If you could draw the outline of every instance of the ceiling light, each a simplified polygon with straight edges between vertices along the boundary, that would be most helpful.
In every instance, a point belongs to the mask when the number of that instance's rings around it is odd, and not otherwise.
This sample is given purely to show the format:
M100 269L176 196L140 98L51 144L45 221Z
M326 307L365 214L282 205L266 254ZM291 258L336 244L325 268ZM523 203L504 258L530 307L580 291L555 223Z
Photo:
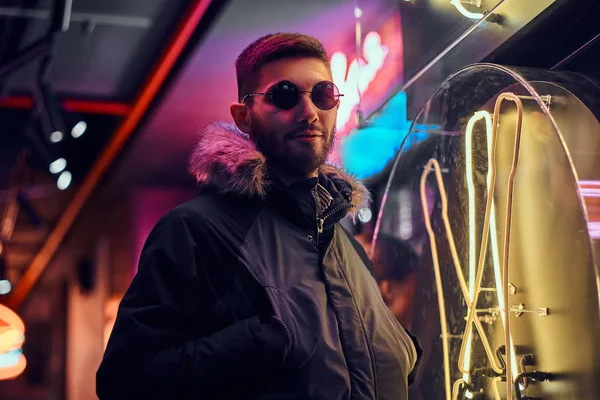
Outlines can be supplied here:
M4 295L9 293L11 291L12 287L10 282L7 278L6 273L6 265L4 255L2 242L0 242L0 295Z
M60 175L57 181L57 186L59 190L64 190L68 188L71 182L72 178L72 176L70 172L65 170Z
M87 125L85 121L78 121L73 127L71 131L71 134L73 138L78 138L84 134L87 128Z
M52 132L50 136L50 141L53 143L57 143L63 140L64 136L64 135L61 131L57 130L53 132Z
M49 171L54 174L56 174L63 171L66 167L67 163L65 159L61 157L52 162L49 167Z

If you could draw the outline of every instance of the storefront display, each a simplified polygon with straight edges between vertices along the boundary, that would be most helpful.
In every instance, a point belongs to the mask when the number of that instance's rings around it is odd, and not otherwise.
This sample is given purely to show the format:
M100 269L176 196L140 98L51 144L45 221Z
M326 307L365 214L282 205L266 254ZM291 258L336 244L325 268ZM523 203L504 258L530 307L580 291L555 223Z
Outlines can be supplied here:
M595 82L576 74L509 68L491 64L476 64L453 74L439 87L417 115L405 141L418 134L420 141L401 148L395 159L374 232L383 233L409 241L420 255L413 319L408 328L420 338L425 351L423 373L413 387L412 399L444 398L449 399L481 398L502 399L536 398L545 399L595 399L600 391L600 274L600 122L600 90ZM415 127L436 127L425 132Z

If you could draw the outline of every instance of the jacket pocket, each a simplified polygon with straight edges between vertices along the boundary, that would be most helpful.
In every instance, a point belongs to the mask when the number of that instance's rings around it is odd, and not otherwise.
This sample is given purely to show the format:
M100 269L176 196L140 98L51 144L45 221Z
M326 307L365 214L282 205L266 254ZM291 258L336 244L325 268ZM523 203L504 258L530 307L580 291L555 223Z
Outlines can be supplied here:
M311 323L319 320L318 315L314 312L314 308L309 306L305 307L295 301L284 291L278 288L269 286L264 288L270 300L275 316L281 320L289 330L291 339L291 346L285 366L295 370L303 367L315 354L317 347L318 328Z
M255 316L266 322L275 313L265 287L249 276L239 273L231 277L230 283L220 292L215 308L215 314L227 324L229 324Z

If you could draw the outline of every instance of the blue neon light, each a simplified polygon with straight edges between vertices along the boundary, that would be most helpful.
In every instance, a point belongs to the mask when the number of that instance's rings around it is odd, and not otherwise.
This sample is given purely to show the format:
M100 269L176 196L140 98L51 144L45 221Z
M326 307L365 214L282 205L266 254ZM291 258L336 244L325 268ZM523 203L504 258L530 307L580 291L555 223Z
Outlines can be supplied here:
M407 97L405 92L401 92L392 98L382 111L370 121L368 125L356 131L341 141L340 154L343 166L349 172L362 179L367 178L382 171L385 167L396 155L403 141L409 132L412 122L407 119ZM428 137L427 131L438 127L415 125L412 132L405 145L404 150Z

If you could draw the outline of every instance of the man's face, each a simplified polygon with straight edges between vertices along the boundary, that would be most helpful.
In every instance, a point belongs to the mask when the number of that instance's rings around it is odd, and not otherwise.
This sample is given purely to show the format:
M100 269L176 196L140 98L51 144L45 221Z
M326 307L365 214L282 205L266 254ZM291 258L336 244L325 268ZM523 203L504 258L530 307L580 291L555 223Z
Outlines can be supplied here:
M281 110L270 103L268 96L254 96L250 106L251 136L258 148L268 159L293 170L310 176L325 162L334 141L337 107L327 110L318 109L311 100L310 93L301 93L298 103L291 110ZM290 81L296 85L300 92L312 90L314 85L322 81L332 81L331 73L321 60L310 58L286 59L274 61L266 65L261 69L256 93L265 93L274 85L284 80Z

